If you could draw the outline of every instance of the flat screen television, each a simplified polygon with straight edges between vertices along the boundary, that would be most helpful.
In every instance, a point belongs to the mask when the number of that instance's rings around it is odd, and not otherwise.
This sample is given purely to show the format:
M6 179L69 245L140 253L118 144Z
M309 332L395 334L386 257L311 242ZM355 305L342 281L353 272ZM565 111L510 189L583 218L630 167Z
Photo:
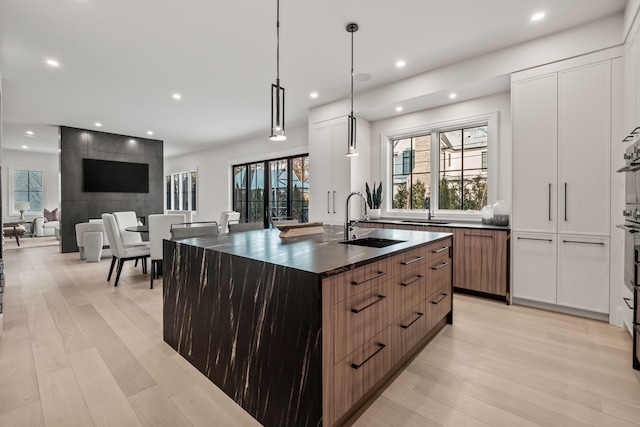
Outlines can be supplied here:
M113 161L83 158L83 192L114 192L137 193L149 193L149 164Z

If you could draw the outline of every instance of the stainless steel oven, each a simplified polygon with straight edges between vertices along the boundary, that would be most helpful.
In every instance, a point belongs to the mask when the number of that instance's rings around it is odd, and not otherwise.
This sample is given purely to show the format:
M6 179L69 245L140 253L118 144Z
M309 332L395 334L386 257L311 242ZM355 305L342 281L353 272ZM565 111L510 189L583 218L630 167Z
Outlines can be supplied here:
M640 369L640 310L638 306L640 298L640 281L638 265L640 261L640 199L639 195L640 191L640 141L627 148L624 155L625 166L617 171L625 173L625 207L623 214L625 222L616 226L625 230L624 277L624 282L634 296L632 305L625 299L630 308L633 308L633 369Z

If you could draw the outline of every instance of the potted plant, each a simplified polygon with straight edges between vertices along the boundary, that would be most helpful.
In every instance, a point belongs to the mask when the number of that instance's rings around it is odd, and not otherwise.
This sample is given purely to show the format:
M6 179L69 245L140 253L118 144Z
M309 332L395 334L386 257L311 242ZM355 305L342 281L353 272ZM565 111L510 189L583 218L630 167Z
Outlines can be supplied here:
M381 216L381 209L380 209L382 201L382 181L377 188L374 181L372 192L367 182L366 185L367 202L369 209L369 219L379 219Z

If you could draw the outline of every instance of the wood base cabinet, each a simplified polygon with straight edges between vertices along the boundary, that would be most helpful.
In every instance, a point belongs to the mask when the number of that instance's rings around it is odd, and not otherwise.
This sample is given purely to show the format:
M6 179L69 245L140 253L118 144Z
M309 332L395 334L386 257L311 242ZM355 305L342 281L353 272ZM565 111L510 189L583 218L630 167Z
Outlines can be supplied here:
M322 281L323 299L323 425L330 426L343 424L373 391L380 386L414 354L443 323L443 319L452 320L452 269L453 241L451 237L424 246L409 250L386 259L327 278Z
M455 234L456 264L454 275L454 287L506 297L508 293L507 278L509 246L509 234L502 231L466 229L458 229Z

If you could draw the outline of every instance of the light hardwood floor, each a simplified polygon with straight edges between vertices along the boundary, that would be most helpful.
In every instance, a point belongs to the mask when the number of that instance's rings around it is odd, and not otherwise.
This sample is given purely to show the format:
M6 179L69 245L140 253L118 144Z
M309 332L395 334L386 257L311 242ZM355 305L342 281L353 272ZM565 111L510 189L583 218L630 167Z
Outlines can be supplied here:
M56 246L5 252L4 336L0 340L0 426L250 426L259 424L162 341L162 286L149 290L148 277L127 261L118 288L106 281L110 259L95 263L80 262L78 254L58 254ZM627 333L606 323L465 296L454 296L454 325L445 328L355 422L355 426L640 426L640 375L631 368L632 341Z

